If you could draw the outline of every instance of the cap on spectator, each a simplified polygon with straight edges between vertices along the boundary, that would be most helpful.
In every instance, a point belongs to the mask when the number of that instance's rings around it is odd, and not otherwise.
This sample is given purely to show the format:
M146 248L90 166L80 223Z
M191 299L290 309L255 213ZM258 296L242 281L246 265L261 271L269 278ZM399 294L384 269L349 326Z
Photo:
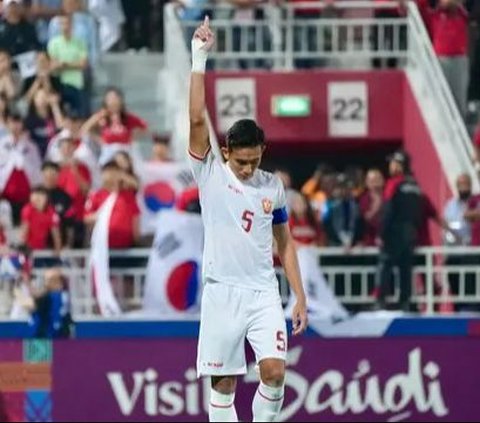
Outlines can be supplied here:
M389 162L393 161L397 162L401 164L407 169L409 169L410 165L410 158L408 154L404 151L402 150L398 150L387 158Z

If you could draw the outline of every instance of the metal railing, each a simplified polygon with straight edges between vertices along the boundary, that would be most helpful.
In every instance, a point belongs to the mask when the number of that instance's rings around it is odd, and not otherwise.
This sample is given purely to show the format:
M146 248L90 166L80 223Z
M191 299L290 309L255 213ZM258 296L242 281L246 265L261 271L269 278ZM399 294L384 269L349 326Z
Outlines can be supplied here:
M414 270L412 303L417 304L423 313L432 314L439 312L442 305L447 305L468 308L472 305L480 311L480 248L454 247L430 247L418 249L417 260ZM317 250L319 264L321 271L333 292L342 303L355 310L365 309L374 304L375 300L374 292L378 250L374 248L358 248L348 253L338 248L322 248ZM112 258L121 263L121 267L112 266L111 271L112 286L124 313L140 310L142 306L149 250L139 249L112 253ZM69 282L72 313L77 318L99 316L93 287L89 282L89 276L86 266L89 250L65 252L62 258L64 273ZM5 284L0 284L0 308L5 316L6 308L11 302L11 287ZM282 297L287 301L289 289L282 269L277 269ZM35 268L33 274L37 287L42 285L42 268ZM395 287L388 301L394 302L398 299L399 289L394 276L392 283ZM36 253L37 258L49 258L50 252Z
M381 9L386 10L398 7L395 3L377 3L365 1L339 1L332 7L326 6L324 2L287 3L277 6L270 4L257 6L250 11L257 18L235 19L236 9L230 6L220 5L207 6L204 12L211 16L211 24L216 36L217 41L210 55L210 61L215 69L272 68L279 70L291 70L309 61L308 65L340 67L339 59L350 59L345 65L356 59L407 59L406 38L407 17L376 19L372 16L372 11ZM180 20L187 44L199 22L194 21ZM368 12L346 18L342 16L346 11ZM314 13L309 16L300 12L314 9ZM170 6L169 17L174 13L174 6ZM319 13L315 14L317 8Z

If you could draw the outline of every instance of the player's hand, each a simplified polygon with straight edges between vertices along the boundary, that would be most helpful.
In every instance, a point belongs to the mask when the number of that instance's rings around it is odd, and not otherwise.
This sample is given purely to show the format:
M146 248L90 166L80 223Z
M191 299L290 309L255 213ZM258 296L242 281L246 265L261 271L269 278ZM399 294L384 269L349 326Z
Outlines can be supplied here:
M193 36L193 44L195 48L203 50L207 52L211 50L215 41L215 37L213 32L210 27L210 22L208 16L206 16L203 23L197 28Z
M308 325L307 308L305 300L304 302L298 301L295 305L293 309L293 314L292 318L293 326L293 335L296 336L300 335L306 331Z

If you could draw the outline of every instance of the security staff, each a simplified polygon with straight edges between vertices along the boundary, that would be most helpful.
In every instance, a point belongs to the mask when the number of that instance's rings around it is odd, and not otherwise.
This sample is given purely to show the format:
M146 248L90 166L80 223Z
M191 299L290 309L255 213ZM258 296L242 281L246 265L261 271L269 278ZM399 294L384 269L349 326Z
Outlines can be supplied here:
M422 219L422 193L410 170L410 157L403 151L396 151L389 159L389 168L390 178L387 183L384 194L384 203L382 213L380 237L382 242L377 273L377 288L378 296L377 309L385 309L385 300L391 280L393 266L398 267L400 279L400 308L405 312L411 311L410 302L412 287L412 270L414 251L418 232Z

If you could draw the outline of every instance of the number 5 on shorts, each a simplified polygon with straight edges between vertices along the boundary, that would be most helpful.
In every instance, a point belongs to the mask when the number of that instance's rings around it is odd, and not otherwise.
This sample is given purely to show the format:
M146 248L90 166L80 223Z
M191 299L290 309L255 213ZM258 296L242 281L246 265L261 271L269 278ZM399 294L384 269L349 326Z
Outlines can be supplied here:
M242 221L244 222L242 226L242 227L245 231L245 232L249 233L251 230L253 223L254 212L253 212L246 210L245 210L242 216Z
M285 333L282 331L278 331L276 335L277 343L277 350L281 352L285 352L286 350L286 346Z

